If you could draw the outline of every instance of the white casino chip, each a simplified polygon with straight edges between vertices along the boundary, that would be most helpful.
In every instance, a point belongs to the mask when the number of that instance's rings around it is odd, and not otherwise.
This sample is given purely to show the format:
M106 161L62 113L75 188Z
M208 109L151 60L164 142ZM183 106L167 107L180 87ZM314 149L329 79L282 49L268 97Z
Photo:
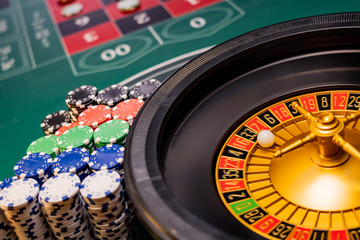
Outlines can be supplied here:
M57 203L62 202L66 199L74 197L79 191L80 183L80 179L76 174L70 173L61 173L61 174L54 176L44 183L39 193L39 197L46 202L51 203Z
M0 196L0 203L2 206L9 207L21 207L30 203L34 199L35 199L37 195L39 192L39 186L36 180L29 178L25 178L27 179L20 179L10 183L9 186L6 187L1 191Z
M75 3L68 5L63 8L61 12L62 16L67 17L71 17L76 15L80 13L83 9L83 5L80 3Z
M120 0L117 4L117 8L121 11L126 12L133 11L139 7L140 5L140 1L138 0Z
M81 185L80 192L82 196L95 200L107 197L109 193L113 194L114 193L121 187L120 176L116 171L112 171L111 170L107 171L100 171L93 173L85 178Z

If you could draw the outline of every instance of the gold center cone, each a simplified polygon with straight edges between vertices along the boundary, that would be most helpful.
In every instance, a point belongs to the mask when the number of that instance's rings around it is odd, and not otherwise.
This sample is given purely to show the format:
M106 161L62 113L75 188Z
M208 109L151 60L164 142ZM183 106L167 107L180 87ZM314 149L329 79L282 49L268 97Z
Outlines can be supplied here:
M283 196L290 201L305 208L327 211L337 211L354 208L360 206L360 160L349 155L346 162L338 166L332 167L326 167L320 166L312 160L311 153L318 150L317 143L309 143L299 148L294 150L272 160L270 166L270 177L275 189ZM360 131L346 128L345 131L345 138L357 148L360 148Z
M275 154L270 166L270 178L276 190L283 196L291 202L305 208L323 211L340 211L349 209L353 209L360 206L360 161L358 148L360 150L360 131L354 128L345 127L348 122L358 119L358 113L354 114L347 118L336 117L330 112L321 113L316 117L308 112L297 103L293 103L293 108L299 111L305 118L308 122L310 127L310 132L296 137L282 146Z

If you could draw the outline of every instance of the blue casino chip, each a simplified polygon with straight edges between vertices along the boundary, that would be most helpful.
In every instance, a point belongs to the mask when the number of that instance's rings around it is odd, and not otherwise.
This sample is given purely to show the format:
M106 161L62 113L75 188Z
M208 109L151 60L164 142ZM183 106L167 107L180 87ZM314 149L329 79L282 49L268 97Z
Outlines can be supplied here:
M10 177L5 179L0 182L0 189L2 190L14 181L18 180L18 177L14 176L12 177Z
M48 171L52 164L52 159L50 155L49 154L40 152L41 153L36 153L30 154L24 157L17 162L14 167L14 171L17 176L21 178L30 177L35 177L40 175L44 175L44 173Z
M122 167L124 159L124 153L125 149L122 146L114 144L109 144L100 148L99 148L91 154L89 164L90 168L95 171L112 169L117 168L115 169L122 168Z
M56 174L69 172L72 173L76 173L86 168L89 161L89 153L86 149L82 148L72 148L74 149L67 150L61 153L53 160L52 169L55 175Z

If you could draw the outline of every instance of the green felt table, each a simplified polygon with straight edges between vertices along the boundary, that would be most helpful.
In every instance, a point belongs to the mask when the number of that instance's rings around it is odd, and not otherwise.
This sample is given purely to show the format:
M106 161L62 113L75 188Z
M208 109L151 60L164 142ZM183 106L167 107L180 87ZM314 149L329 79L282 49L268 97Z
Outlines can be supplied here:
M261 0L227 0L223 1L199 0L188 1L182 0L150 1L153 5L144 1L139 9L125 16L113 12L115 1L99 0L79 1L91 5L78 15L65 20L55 11L60 11L56 1L44 0L9 0L0 2L0 99L1 105L0 132L0 180L14 175L13 166L24 155L29 144L44 134L39 125L47 114L63 109L66 110L65 97L70 90L85 84L96 86L99 90L113 84L120 82L130 87L140 80L154 78L164 81L168 76L185 63L202 52L218 44L241 34L272 24L288 20L309 16L332 13L360 11L360 1L317 1L305 0L301 1ZM93 11L99 11L105 20L86 27ZM164 17L156 19L153 11L155 7ZM124 26L122 19L132 20L136 22ZM68 25L62 24L67 21Z

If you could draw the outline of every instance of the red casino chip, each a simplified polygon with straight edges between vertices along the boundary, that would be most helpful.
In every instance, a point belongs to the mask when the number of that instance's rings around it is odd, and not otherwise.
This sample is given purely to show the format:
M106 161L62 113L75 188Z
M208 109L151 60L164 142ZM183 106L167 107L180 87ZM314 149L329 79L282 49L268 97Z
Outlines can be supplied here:
M63 133L69 129L79 125L79 122L73 122L71 123L66 125L62 127L56 131L55 136L56 136L60 137Z
M130 125L131 125L134 119L144 103L144 101L139 99L128 99L118 104L113 108L112 113L113 119L119 119L123 120L128 121Z
M103 123L107 121L112 119L111 107L104 105L97 105L89 108L84 111L80 114L78 119L79 125L84 125L92 127L94 129Z

